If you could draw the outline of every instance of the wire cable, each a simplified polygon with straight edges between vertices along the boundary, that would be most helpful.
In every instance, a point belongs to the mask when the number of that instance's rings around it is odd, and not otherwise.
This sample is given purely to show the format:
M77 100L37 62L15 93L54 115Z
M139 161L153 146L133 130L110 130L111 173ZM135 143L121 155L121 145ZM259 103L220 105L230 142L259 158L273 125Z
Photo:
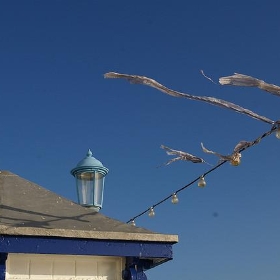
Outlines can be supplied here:
M206 172L202 174L198 177L194 179L182 188L178 189L171 194L154 204L145 210L127 221L127 223L131 223L135 226L135 220L145 214L149 212L161 204L170 199L173 195L185 190L196 182L205 177L212 172L216 170L226 163L229 160L221 160L217 165L210 169ZM261 140L266 137L269 136L278 129L279 129L280 125L280 121L275 121L277 122L273 122L273 124L272 128L268 131L264 133L254 140L249 144L240 150L239 152L241 152L247 149L260 143Z

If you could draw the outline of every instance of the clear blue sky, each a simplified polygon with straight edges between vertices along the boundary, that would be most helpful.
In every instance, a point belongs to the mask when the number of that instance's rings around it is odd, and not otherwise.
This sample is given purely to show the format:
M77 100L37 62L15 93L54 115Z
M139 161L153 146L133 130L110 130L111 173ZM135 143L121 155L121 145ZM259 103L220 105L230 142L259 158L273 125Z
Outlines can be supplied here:
M237 72L254 76L275 84L280 84L279 68L280 52L280 5L278 1L168 1L85 1L10 1L0 2L0 65L1 127L0 168L17 174L72 200L76 200L75 183L69 172L90 148L97 159L110 169L106 181L103 214L124 221L139 213L208 170L209 166L180 162L161 168L155 168L170 159L160 148L162 144L203 157L215 165L218 159L201 151L200 142L204 142L205 146L228 155L239 140L252 140L271 128L270 125L224 109L193 101L173 98L154 89L120 80L103 79L103 74L110 71L149 76L173 89L194 94L219 97L236 103L274 120L279 119L280 98L256 89L218 86L203 77L200 73L201 69L214 80ZM207 177L207 186L202 190L195 185L180 193L178 206L167 202L156 208L156 216L152 219L145 215L136 221L137 225L159 232L178 234L180 242L174 246L174 260L147 272L149 279L232 280L241 279L280 280L279 171L279 159L280 141L273 135L266 138L258 145L244 152L241 166L225 165Z

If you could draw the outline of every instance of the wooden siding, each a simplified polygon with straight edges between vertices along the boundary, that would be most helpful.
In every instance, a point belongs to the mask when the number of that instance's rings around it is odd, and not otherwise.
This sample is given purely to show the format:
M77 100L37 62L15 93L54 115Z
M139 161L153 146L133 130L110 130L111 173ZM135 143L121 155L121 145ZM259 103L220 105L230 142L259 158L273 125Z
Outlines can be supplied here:
M6 280L13 279L18 279L47 280L51 279L76 280L121 280L121 277L125 259L118 257L107 257L85 256L61 255L49 255L27 254L9 254L8 256L6 270Z

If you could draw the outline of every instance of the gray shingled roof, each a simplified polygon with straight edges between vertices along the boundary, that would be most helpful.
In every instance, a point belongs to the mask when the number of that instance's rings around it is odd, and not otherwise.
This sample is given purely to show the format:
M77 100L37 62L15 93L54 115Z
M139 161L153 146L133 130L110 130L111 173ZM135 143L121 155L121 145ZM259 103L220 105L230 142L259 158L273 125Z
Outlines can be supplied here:
M0 234L15 235L44 236L69 237L76 238L112 239L116 240L166 242L175 243L179 240L177 235L158 234L142 228L137 227L109 218L88 208L83 207L48 190L36 184L22 178L8 171L0 171Z

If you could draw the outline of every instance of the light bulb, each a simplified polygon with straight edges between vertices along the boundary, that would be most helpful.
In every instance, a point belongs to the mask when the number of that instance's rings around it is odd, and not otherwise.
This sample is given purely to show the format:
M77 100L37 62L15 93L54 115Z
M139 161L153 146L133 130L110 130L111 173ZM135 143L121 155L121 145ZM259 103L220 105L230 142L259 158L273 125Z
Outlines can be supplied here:
M276 131L276 135L275 133L276 137L276 138L280 139L280 126Z
M206 186L206 182L203 176L201 176L198 182L198 186L203 188L204 187Z
M155 213L153 207L151 207L148 214L150 218L151 217L154 217L155 215Z
M231 165L236 166L238 166L240 164L241 160L241 154L239 153L237 153L233 155L231 160L230 161Z
M135 220L132 220L130 223L131 225L136 226Z
M179 201L179 200L175 192L172 196L171 201L173 204L177 204Z

